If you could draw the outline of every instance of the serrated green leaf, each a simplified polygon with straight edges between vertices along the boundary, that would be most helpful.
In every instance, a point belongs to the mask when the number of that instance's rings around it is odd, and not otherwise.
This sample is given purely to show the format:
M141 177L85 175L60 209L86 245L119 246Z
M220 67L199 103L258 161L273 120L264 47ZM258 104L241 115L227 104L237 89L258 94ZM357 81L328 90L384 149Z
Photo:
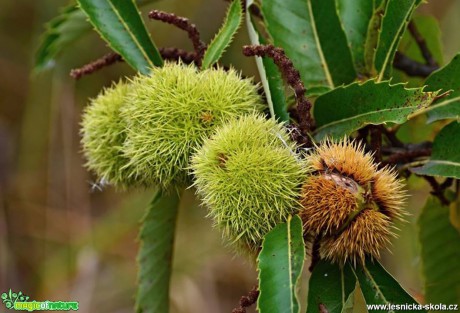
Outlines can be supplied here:
M85 14L73 4L63 8L60 14L49 22L46 26L46 30L42 37L40 45L36 53L35 60L35 69L36 73L52 66L54 59L59 52L66 47L78 39L84 34L91 30L91 25L86 20Z
M403 84L399 84L391 85L389 81L377 83L373 80L369 80L362 84L358 83L354 83L347 86L337 88L317 98L314 108L314 116L318 127L315 132L315 138L320 140L327 136L338 137L349 134L354 131L359 129L366 125L371 124L377 125L389 122L400 124L406 122L409 115L428 106L435 98L438 92L423 92L423 88L405 88Z
M226 49L230 44L232 42L233 38L241 24L243 17L243 10L242 5L240 0L233 0L228 10L222 27L208 46L208 47L203 58L202 67L204 69L208 68L214 64L219 60Z
M439 70L431 74L427 79L425 83L427 86L426 90L437 90L441 89L444 91L450 91L449 95L438 100L433 105L426 109L426 112L428 116L428 123L443 119L453 118L458 119L460 115L460 54L457 54L451 61L451 62Z
M378 81L382 81L382 80L390 77L394 56L402 36L413 13L417 5L417 0L386 0L386 4L382 19L377 46L375 53L374 64L378 74Z
M388 305L417 304L417 301L412 298L401 286L383 267L377 260L371 260L369 257L366 261L365 265L358 265L354 272L358 280L367 305L377 304L375 305ZM380 312L384 311L389 312L394 312L396 309L377 310L368 308L369 312ZM427 312L424 310L403 310L401 309L396 312Z
M274 45L283 48L288 56L299 71L302 79L307 88L325 86L332 88L337 85L351 82L356 78L356 74L350 50L336 10L335 0L264 0L261 7L268 33L271 35Z
M460 125L458 122L454 121L442 129L437 135L433 143L432 154L429 161L421 167L413 168L410 170L416 174L423 175L436 176L451 177L460 179Z
M434 197L430 197L422 211L418 221L419 231L419 238L421 245L422 271L425 279L425 298L427 303L460 304L460 232L449 222L449 207L442 205L438 199Z
M259 289L260 293L258 298L257 307L260 313L279 313L281 312L298 313L300 309L296 293L297 286L303 266L305 254L305 248L303 238L302 222L298 216L294 216L284 223L277 226L265 236L261 251L258 257L259 285Z
M373 0L373 10L372 15L370 21L368 25L367 33L364 48L364 59L365 67L366 71L371 78L377 74L375 68L374 62L375 58L375 53L378 43L382 21L383 15L385 8L387 0Z
M169 312L169 287L172 264L172 257L174 237L179 198L178 194L165 194L157 191L143 220L140 232L140 249L138 255L138 262L139 266L138 277L138 289L136 297L136 312L141 313L152 312Z
M356 70L359 73L366 74L367 70L365 64L364 51L366 40L369 24L373 15L373 1L367 0L337 0L337 7L341 22L343 26L352 55Z
M120 54L127 63L136 70L144 74L148 74L153 66L162 66L163 62L161 56L152 41L139 14L138 9L133 0L77 0L81 8L87 15L91 23L113 50Z
M35 54L35 60L34 71L39 72L53 66L55 62L55 58L64 50L68 48L76 41L92 30L92 25L88 23L86 15L74 3L63 8L58 16L52 19L45 27L45 31L42 36L40 44ZM136 2L141 6L157 0L140 0Z
M342 268L337 264L333 264L327 261L322 260L315 265L315 266L309 281L309 288L307 313L314 313L327 311L329 313L340 313L345 309L345 305L350 295L355 288L356 283L356 279L350 266L348 263Z

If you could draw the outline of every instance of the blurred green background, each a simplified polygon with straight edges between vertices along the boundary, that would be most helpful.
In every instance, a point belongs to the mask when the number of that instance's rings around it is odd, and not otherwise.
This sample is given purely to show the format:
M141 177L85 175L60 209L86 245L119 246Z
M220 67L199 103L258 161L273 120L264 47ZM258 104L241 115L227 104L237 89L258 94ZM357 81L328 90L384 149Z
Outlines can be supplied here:
M94 97L103 88L118 78L135 74L126 64L119 63L75 82L69 75L69 71L101 56L110 51L95 33L91 33L66 49L52 69L35 75L31 73L35 52L46 22L58 14L58 9L69 2L54 0L0 0L0 293L8 290L21 291L35 300L80 301L80 312L133 312L136 277L137 234L139 222L153 194L153 190L137 190L124 193L106 187L102 192L93 186L95 178L85 170L80 146L79 125L81 112L89 97ZM205 216L206 212L194 198L193 191L189 189L181 204L176 244L171 295L172 312L230 312L238 303L240 297L248 292L256 283L256 273L251 264L232 254L221 241L220 236ZM383 262L409 292L422 301L423 284L419 272L420 265L415 221L428 193L424 182L411 178L410 222L400 225L400 237L393 242L392 253L384 253ZM142 8L143 16L152 8L168 11L190 18L200 29L204 40L208 42L219 28L228 2L213 0L162 0ZM460 0L435 0L418 8L418 13L433 16L440 22L445 63L460 49ZM192 49L186 35L171 26L152 21L146 22L158 46ZM240 55L241 45L249 43L244 26L232 47L224 56L223 63L241 69L248 76L257 75L253 60ZM406 140L419 140L414 130L425 125L415 121L402 133Z

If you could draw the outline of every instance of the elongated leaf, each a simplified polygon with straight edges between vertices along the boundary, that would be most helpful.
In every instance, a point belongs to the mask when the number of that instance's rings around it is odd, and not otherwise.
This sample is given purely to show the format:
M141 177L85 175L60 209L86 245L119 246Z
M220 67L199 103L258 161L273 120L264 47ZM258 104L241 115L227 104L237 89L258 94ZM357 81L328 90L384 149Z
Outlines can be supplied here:
M206 51L203 59L202 68L207 68L211 66L219 60L226 49L230 44L232 42L233 38L241 24L243 17L243 10L242 6L241 1L237 0L233 0L230 6L225 19L224 23L222 27L211 42L208 47Z
M54 65L54 58L60 51L78 39L84 34L91 30L91 25L86 20L85 14L73 4L63 8L62 12L48 23L40 45L36 53L35 68L36 73Z
M302 234L302 224L299 216L294 216L285 223L279 225L266 235L258 259L259 281L259 288L260 292L257 305L258 309L260 313L279 313L281 312L298 313L300 309L296 293L297 284L301 274L305 255L305 249Z
M273 102L274 117L279 121L284 122L289 122L289 115L287 109L287 103L285 93L285 86L280 72L278 68L273 61L269 58L263 57L262 61L266 72L270 95Z
M274 45L281 47L285 50L286 54L293 62L296 68L300 71L302 79L307 88L328 86L329 88L353 81L356 77L350 50L348 46L345 34L339 20L334 0L264 0L261 7L267 29L273 40Z
M435 99L437 92L423 92L423 88L405 88L403 84L390 85L389 81L377 83L373 79L362 84L356 83L343 87L340 87L320 96L315 102L314 111L314 115L318 126L315 136L318 140L328 136L339 137L350 133L368 124L382 124L387 122L391 122L400 124L406 122L409 115L416 111L426 107Z
M455 118L459 118L460 114L460 54L457 54L451 61L451 62L441 69L431 74L427 79L425 83L427 86L427 90L433 90L431 91L442 89L443 91L447 91L451 90L451 93L446 97L440 99L427 109L428 123L442 119Z
M92 27L83 11L81 11L74 3L63 8L60 14L54 18L46 25L46 29L42 36L41 42L35 55L35 64L34 71L37 72L50 68L55 64L55 58L64 50L70 47L74 42L82 37L86 34L91 31ZM140 6L157 0L138 0L137 2Z
M152 201L148 211L144 218L140 233L140 239L141 243L138 255L139 270L138 275L138 289L136 297L136 312L169 312L169 283L171 274L173 246L176 220L179 198L178 194L165 194L158 192Z
M460 124L455 121L444 127L439 133L434 140L431 158L426 164L421 167L411 169L412 172L422 175L436 176L451 177L460 179Z
M374 63L375 59L375 52L377 48L382 22L383 15L386 6L387 0L373 0L373 11L368 27L365 44L364 51L364 59L366 72L368 73L369 77L373 77L377 74Z
M353 269L358 280L367 305L391 305L417 304L417 301L412 298L401 286L382 266L379 262L375 260L367 259L364 266L358 265L356 269ZM379 310L368 308L369 312L380 312L384 311L391 312L396 309ZM424 310L398 310L398 312L427 312Z
M357 72L362 73L366 73L365 64L364 51L368 29L373 13L373 1L365 0L337 0L337 6L340 17L352 55L355 67Z
M86 14L92 24L102 37L111 47L115 51L120 54L129 65L138 71L144 74L148 74L153 66L162 66L163 62L159 53L152 41L139 14L136 4L131 0L77 0L81 8Z
M382 19L379 38L376 51L375 52L375 69L379 72L378 81L381 81L386 78L389 78L391 73L393 59L397 48L408 23L417 4L417 0L386 0L386 5Z
M345 309L345 305L350 295L355 288L356 278L348 262L342 269L339 265L330 263L322 260L315 267L309 281L309 288L307 313L311 313L324 312L324 310L329 313L340 313Z
M421 246L422 268L423 274L425 278L425 298L427 303L460 304L460 232L449 222L449 207L443 206L438 199L430 196L418 220L419 231L419 235Z

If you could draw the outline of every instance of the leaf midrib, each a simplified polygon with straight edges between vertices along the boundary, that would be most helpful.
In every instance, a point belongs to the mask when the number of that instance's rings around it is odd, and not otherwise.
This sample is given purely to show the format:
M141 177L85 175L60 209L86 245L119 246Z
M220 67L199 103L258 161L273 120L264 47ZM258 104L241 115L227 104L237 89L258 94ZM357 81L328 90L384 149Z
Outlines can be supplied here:
M455 162L444 160L438 160L434 159L436 160L429 160L427 164L425 165L432 163L440 165L447 165L451 166L460 167L460 163L459 162Z
M351 120L361 117L378 113L391 111L398 110L409 110L409 111L415 108L417 108L417 106L408 106L404 107L398 107L394 108L382 109L378 111L372 111L356 115L338 120L329 123L317 128L315 132L318 133L320 130L330 126Z
M322 63L324 66L324 72L329 85L332 89L334 86L331 75L329 70L328 65L325 59L319 39L318 33L317 32L316 25L311 5L311 0L308 0L307 3L308 10L309 12L308 13L310 17L312 30L314 37L318 53Z
M382 81L384 77L385 71L387 66L389 62L390 55L392 54L393 48L397 40L398 41L399 40L400 34L405 25L407 25L409 17L412 13L414 9L415 4L413 4L410 9L405 16L404 21L400 26L397 32L396 36L394 36L387 54L386 53L385 59L380 70L380 72L377 81L378 82ZM385 12L385 16L382 17L382 22L387 14ZM387 6L387 8L390 4L390 1L388 1ZM379 36L379 42L380 40L380 34ZM382 34L383 32L379 33Z
M140 43L131 31L131 29L124 21L121 17L118 10L112 3L110 0L106 0L112 8L116 15L118 19L125 28L130 37L131 37L140 50L145 59L153 69L154 65L149 56L148 56Z

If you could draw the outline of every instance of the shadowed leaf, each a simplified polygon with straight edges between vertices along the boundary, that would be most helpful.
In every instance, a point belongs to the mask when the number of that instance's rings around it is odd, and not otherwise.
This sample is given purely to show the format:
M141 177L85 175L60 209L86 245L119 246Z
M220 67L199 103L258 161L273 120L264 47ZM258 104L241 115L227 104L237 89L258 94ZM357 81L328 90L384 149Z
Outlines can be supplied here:
M421 175L438 176L449 177L460 179L460 125L458 122L454 121L442 129L437 135L434 141L430 160L424 165L422 167L412 168L411 171Z
M368 29L373 13L373 1L365 0L337 0L337 7L340 17L352 55L356 70L360 73L366 73L365 64L364 51Z
M305 255L305 250L303 238L302 224L299 216L294 216L285 223L277 226L265 236L260 254L258 258L259 282L259 296L257 306L260 313L277 313L281 312L298 313L300 309L296 293L297 284L301 274Z
M345 35L338 16L335 0L306 0L264 0L261 7L267 30L271 37L275 46L283 48L301 74L302 79L308 90L312 87L325 87L333 88L334 86L352 82L356 77L351 54Z
M356 283L356 279L350 266L348 263L342 268L337 264L333 264L323 260L316 264L309 281L309 288L307 313L315 313L323 311L325 309L329 313L341 313L346 307L347 300L355 288Z
M457 54L451 61L451 62L439 70L431 74L427 79L425 83L427 86L426 90L431 90L433 91L441 89L444 91L451 91L449 95L438 100L426 110L428 117L428 123L430 123L442 119L454 118L455 119L460 117L460 54Z
M127 63L136 70L144 74L148 74L153 66L162 66L163 62L159 53L152 41L139 14L137 6L133 1L117 0L77 0L81 8L87 15L91 23L113 50L120 54Z
M92 30L92 27L83 11L74 4L72 4L65 7L61 10L60 14L47 23L45 31L42 36L40 44L35 54L35 62L34 71L37 72L50 68L54 65L56 57L63 51L68 48L76 41ZM140 6L158 0L141 0L136 1Z
M391 304L395 305L408 304L418 304L382 266L379 262L368 258L364 266L358 265L354 271L367 304L379 304L386 305ZM424 310L400 310L397 312L427 312ZM369 309L369 312L395 311L393 310L381 310Z
M211 42L208 47L205 53L203 60L202 68L208 68L219 60L226 49L232 41L234 36L239 28L243 18L243 10L242 5L240 0L233 0L229 8L225 19L222 27Z
M314 114L318 127L316 130L315 138L319 140L327 136L339 137L350 133L361 128L366 125L371 124L376 125L391 122L400 124L406 122L409 115L428 106L436 98L437 92L423 92L423 88L405 88L403 84L390 85L389 81L377 83L373 80L369 80L362 84L358 83L354 83L344 87L340 87L322 95L316 100L314 108Z
M382 3L386 4L379 29L379 35L374 57L374 62L375 68L379 74L378 77L378 81L380 81L391 76L392 64L396 50L408 24L417 5L417 0L386 0Z
M139 272L138 273L138 289L136 297L136 312L169 312L169 288L172 264L172 257L174 237L179 198L178 194L165 194L158 192L154 197L148 210L143 220L140 232L140 239L141 243L138 255Z
M419 235L421 246L422 268L423 274L425 278L425 298L427 303L431 303L456 304L460 303L460 232L449 222L449 207L443 206L438 199L430 196L418 220L419 231Z

